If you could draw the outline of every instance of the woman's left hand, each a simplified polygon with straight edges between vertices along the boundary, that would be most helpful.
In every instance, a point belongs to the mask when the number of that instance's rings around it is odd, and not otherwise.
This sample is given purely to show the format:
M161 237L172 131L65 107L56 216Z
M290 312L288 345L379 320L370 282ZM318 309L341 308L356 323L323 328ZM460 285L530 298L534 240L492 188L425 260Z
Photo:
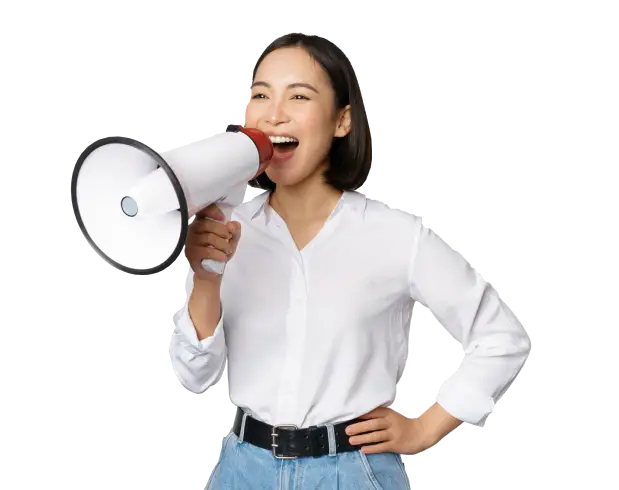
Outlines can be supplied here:
M385 452L392 452L402 454L416 454L427 449L435 444L425 430L422 421L418 418L409 418L387 407L379 407L359 417L361 419L368 419L348 426L345 432L349 435L351 444L361 446L361 451L366 454Z

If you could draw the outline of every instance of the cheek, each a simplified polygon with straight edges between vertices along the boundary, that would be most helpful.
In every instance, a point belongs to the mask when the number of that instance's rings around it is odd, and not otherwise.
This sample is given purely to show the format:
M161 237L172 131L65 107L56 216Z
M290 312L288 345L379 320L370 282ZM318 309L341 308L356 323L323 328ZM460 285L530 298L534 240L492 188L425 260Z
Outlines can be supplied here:
M253 108L251 104L249 104L246 109L245 114L245 126L249 127L253 127L257 126L257 117L255 109Z
M333 123L326 114L318 111L313 111L298 116L297 121L302 128L305 139L309 142L314 149L318 149L326 145L330 145L333 134Z
M317 107L312 110L299 111L295 116L295 119L305 128L314 131L318 128L324 128L327 121L327 119L323 113Z

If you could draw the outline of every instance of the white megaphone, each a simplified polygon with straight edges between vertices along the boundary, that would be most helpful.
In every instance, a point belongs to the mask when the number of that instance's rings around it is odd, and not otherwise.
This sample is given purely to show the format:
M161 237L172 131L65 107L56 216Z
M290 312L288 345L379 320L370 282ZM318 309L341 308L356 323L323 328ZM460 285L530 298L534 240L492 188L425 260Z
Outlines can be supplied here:
M273 146L268 136L259 130L230 124L224 133L160 154L136 140L122 137L111 137L98 140L85 149L79 158L73 172L71 188L72 203L76 219L87 241L108 263L125 272L143 275L161 272L177 259L186 242L189 219L206 206L216 203L226 216L225 222L229 221L233 210L243 202L248 182L262 173L270 163L273 153ZM201 262L204 268L222 275L226 263L205 259Z

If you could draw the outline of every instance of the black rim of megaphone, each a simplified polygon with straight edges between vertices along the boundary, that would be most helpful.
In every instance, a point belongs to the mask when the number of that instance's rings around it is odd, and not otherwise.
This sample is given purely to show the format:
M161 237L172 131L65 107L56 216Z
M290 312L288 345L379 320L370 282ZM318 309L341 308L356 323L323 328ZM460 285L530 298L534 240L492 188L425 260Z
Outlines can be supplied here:
M155 151L146 145L134 139L115 136L117 137L107 137L94 142L83 151L77 162L72 176L71 193L73 210L81 230L88 242L104 260L115 267L125 272L138 275L145 275L157 273L169 267L179 256L185 244L188 228L188 211L184 193L180 182L165 160ZM171 255L163 262L157 266L147 269L136 269L125 266L115 261L105 254L94 242L87 230L80 215L76 192L79 173L82 166L87 157L96 149L109 143L118 143L132 146L150 155L166 173L172 184L177 196L180 205L181 219L181 230L178 243Z

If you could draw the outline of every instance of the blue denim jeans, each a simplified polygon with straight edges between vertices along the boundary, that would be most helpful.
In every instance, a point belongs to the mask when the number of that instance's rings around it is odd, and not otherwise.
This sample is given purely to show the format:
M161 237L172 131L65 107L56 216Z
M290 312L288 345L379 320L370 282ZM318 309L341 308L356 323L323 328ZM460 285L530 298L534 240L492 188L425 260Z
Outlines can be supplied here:
M231 431L223 438L219 460L213 470L204 490L410 490L409 480L400 454L390 452L367 454L357 451L336 453L330 440L330 454L318 457L300 457L296 459L278 459L270 451L249 443Z

